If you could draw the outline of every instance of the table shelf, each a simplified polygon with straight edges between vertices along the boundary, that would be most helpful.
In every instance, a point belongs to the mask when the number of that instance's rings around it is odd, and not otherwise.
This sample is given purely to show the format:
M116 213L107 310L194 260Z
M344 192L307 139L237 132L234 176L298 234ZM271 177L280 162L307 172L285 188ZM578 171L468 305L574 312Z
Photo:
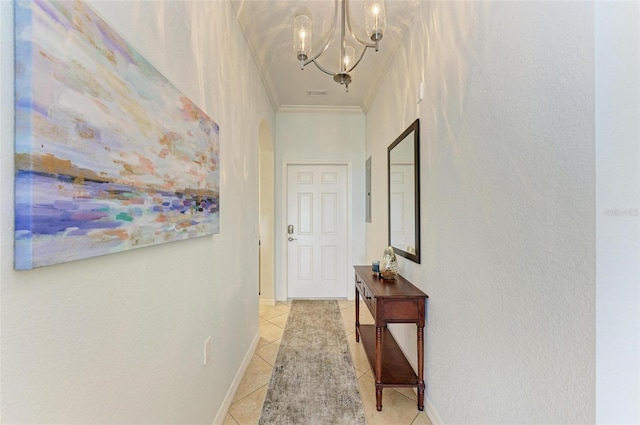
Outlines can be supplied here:
M406 358L395 340L389 331L386 327L382 329L382 373L381 380L383 386L396 387L418 387L418 378L412 367ZM361 340L372 370L375 370L376 353L375 349L376 341L376 329L375 325L359 325L359 331Z

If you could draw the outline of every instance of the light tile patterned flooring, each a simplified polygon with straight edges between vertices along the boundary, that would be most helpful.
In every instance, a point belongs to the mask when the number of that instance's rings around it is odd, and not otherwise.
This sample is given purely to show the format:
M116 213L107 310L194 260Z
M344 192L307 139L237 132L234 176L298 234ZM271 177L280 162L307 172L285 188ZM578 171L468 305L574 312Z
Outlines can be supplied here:
M240 384L223 425L254 425L258 423L269 381L289 312L290 302L280 302L275 305L261 305L259 313L260 321L259 325L260 339L255 353ZM375 406L375 387L374 378L361 343L355 343L355 301L339 300L339 304L346 334L351 352L368 425L432 425L426 414L417 410L417 399L414 390L387 388L383 390L383 412L377 412ZM373 323L373 319L365 305L361 304L360 323Z

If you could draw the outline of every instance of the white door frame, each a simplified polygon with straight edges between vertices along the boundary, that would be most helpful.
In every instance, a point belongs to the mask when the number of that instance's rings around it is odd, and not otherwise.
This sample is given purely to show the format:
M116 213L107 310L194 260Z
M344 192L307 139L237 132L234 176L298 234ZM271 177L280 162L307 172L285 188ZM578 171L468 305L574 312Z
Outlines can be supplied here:
M282 175L281 182L282 186L281 205L281 220L282 226L280 226L282 234L280 236L282 243L282 280L282 293L288 300L288 244L286 231L287 227L288 199L288 189L287 185L288 177L288 165L341 165L347 167L347 268L346 272L347 280L347 295L350 300L354 298L354 292L352 288L351 282L348 277L352 275L352 175L351 177L352 168L351 161L324 161L302 160L282 160Z

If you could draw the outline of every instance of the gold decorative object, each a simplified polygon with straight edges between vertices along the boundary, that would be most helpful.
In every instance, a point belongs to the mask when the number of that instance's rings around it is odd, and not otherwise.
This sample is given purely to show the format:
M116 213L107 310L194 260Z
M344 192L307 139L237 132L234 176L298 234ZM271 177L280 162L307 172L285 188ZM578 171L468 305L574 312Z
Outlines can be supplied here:
M392 280L396 278L398 273L398 265L396 256L394 252L393 247L389 246L385 250L379 265L380 275L382 279L388 280Z

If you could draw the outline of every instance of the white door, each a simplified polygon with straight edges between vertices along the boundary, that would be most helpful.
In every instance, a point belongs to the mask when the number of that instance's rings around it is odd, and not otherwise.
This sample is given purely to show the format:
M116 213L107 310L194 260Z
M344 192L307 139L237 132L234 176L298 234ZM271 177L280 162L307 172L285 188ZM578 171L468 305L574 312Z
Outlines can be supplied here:
M289 298L328 298L347 297L347 165L287 165L287 294Z

